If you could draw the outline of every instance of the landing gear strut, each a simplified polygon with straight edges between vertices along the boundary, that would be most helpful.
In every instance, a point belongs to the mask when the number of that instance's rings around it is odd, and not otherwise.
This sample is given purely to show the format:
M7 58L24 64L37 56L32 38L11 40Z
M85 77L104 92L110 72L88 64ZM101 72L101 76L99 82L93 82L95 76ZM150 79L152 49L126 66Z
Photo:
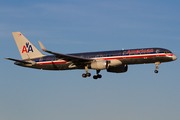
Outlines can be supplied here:
M85 66L85 72L87 73L82 74L83 79L84 78L92 76L91 75L91 73L88 73L88 69L89 71L88 66ZM102 75L99 74L101 70L96 70L96 74L98 75L94 75L93 78L95 79L102 78Z
M158 70L156 70L160 67L158 65L162 64L159 62L155 62L156 68L154 72L157 73L158 73Z
M87 73L83 74L82 75L83 78L90 77L91 75L91 73L88 73L88 69L89 70L87 66L85 66L85 72Z
M97 75L94 75L93 77L94 79L101 78L102 78L102 75L99 74L100 70L96 70Z

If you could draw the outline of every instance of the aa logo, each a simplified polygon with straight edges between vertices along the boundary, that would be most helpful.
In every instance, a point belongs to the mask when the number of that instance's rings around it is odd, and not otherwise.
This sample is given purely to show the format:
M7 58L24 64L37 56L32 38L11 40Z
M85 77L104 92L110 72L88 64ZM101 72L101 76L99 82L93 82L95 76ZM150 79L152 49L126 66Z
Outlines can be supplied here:
M32 46L28 44L30 43L27 42L26 45L23 46L22 53L25 53L23 52L27 53L31 52L29 51L33 52Z

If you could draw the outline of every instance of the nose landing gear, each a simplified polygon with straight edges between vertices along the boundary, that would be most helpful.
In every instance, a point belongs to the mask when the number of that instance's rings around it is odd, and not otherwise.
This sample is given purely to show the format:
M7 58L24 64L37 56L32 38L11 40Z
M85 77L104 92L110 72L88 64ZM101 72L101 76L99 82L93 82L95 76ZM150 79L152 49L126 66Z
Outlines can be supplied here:
M158 73L158 70L153 71L156 73Z
M154 72L157 73L158 73L158 70L156 70L160 67L158 65L162 64L159 62L155 62L156 68Z

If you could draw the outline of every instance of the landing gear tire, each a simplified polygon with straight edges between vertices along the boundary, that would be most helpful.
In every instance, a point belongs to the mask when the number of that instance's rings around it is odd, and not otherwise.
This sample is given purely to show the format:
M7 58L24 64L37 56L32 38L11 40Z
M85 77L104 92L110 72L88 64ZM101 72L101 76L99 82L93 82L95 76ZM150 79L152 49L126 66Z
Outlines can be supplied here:
M97 79L97 76L95 75L94 74L93 79Z
M88 76L86 74L82 74L82 77L85 78Z
M91 73L86 73L86 76L89 77L91 76Z
M158 73L158 70L153 71L156 73Z
M94 75L93 78L95 79L102 78L102 75L98 74L99 75Z
M84 78L92 76L91 75L91 73L85 73L87 74L82 74L83 79Z
M102 75L98 74L97 77L98 78L102 78Z

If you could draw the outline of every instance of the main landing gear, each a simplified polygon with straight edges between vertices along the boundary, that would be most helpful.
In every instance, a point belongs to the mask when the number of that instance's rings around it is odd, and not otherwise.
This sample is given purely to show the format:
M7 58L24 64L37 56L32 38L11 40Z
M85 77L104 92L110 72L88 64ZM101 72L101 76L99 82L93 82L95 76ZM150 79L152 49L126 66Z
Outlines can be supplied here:
M102 75L99 74L100 70L96 70L97 75L94 75L93 77L94 79L101 78L102 78Z
M158 65L162 64L159 62L155 62L156 68L154 72L157 73L158 73L158 70L156 70L160 67Z
M87 66L85 66L85 69L86 73L84 74L82 74L83 79L84 78L92 76L91 75L91 73L88 73L88 69L89 70Z
M84 78L92 76L91 75L91 73L88 73L88 69L89 70L87 66L85 66L85 72L87 73L82 74L83 79ZM95 79L102 78L102 75L99 74L100 70L96 70L97 75L94 75L93 78Z
M92 76L91 75L91 73L85 73L87 74L82 74L83 79L84 78Z

